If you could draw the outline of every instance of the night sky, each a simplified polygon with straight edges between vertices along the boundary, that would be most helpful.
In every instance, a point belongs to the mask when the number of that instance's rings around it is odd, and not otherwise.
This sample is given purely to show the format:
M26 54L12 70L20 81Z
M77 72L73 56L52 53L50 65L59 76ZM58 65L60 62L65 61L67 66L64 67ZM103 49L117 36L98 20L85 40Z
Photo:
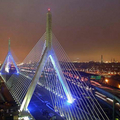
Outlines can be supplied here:
M72 60L88 61L90 60L99 61L102 54L105 60L111 60L112 57L120 62L120 0L0 0L0 60L2 63L7 53L8 47L8 38L11 37L11 47L20 62L22 62L25 57L34 46L44 33L46 28L46 17L47 9L51 7L52 19L52 30L55 35L70 58Z

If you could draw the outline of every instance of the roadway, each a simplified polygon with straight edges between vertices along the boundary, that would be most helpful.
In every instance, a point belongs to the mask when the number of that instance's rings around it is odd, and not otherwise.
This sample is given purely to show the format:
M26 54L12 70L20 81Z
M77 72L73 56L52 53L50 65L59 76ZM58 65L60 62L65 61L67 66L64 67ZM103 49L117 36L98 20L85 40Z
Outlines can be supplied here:
M91 79L91 84L94 86L98 87L114 95L119 98L120 98L120 89L116 88L110 87L107 85L103 85L95 81L92 81Z
M36 89L33 95L30 103L28 107L28 109L32 115L36 120L48 120L53 116L55 117L56 115L57 120L61 120L63 119L60 115L55 112L53 107L52 106L51 100L49 94L49 92L44 89L38 85L37 85Z
M93 85L96 91L95 92L95 96L97 97L106 103L108 103L112 109L113 111L113 106L114 100L113 100L116 96L119 101L117 101L115 105L115 109L118 115L120 116L120 90L116 88L110 87L106 85L103 85L95 81L91 81L92 87Z

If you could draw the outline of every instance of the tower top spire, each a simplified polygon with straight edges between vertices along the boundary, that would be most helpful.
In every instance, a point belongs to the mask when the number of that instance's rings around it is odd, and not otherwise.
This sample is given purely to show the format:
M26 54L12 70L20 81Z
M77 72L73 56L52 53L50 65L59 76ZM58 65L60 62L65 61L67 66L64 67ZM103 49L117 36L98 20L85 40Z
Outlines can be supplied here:
M47 46L50 50L51 49L52 43L52 16L50 10L50 8L48 8L47 16L46 27L46 48Z
M10 52L10 38L9 36L8 45L8 49Z

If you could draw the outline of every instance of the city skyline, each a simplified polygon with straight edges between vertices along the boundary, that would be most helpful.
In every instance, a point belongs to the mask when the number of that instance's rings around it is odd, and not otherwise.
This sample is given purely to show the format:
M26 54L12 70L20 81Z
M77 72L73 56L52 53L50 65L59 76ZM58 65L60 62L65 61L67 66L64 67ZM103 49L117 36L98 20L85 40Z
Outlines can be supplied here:
M53 19L53 25L52 23L53 32L57 38L72 61L75 61L79 59L79 61L89 61L91 60L96 61L100 61L102 55L104 56L102 60L108 60L115 59L116 61L120 61L120 53L119 55L120 47L119 48L120 40L120 15L119 17L120 11L120 1L118 0L114 1L110 0L102 1L81 1L77 0L57 1L50 0L50 1L45 0L43 1L35 1L29 0L29 2L25 1L12 1L14 0L8 1L1 1L0 8L0 18L1 16L0 23L1 24L0 31L0 43L1 41L0 50L0 57L1 55L0 61L4 61L6 55L8 50L8 38L11 37L11 47L13 51L21 63L26 56L45 32L46 26L45 14L48 8L51 8Z

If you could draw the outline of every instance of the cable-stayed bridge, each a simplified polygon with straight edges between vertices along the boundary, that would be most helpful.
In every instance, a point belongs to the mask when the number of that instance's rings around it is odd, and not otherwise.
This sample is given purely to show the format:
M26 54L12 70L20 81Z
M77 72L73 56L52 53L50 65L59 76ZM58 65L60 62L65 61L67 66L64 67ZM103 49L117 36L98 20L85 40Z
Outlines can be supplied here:
M30 52L26 57L22 63L18 65L18 69L16 66L16 70L18 74L13 74L7 81L4 74L2 76L9 90L16 102L20 107L19 114L21 118L29 114L28 109L29 104L33 95L37 84L38 84L43 88L47 90L45 91L49 91L49 95L51 100L52 106L57 113L64 119L69 120L107 120L109 119L98 102L93 93L93 90L90 88L88 86L85 82L81 80L81 77L79 73L74 66L70 61L67 55L60 44L57 39L52 32L52 18L50 10L48 10L47 17L47 19L46 32L36 44ZM6 69L6 67L2 67L1 71L4 69L2 68ZM7 66L8 66L7 63L2 65ZM5 58L8 59L8 57Z

